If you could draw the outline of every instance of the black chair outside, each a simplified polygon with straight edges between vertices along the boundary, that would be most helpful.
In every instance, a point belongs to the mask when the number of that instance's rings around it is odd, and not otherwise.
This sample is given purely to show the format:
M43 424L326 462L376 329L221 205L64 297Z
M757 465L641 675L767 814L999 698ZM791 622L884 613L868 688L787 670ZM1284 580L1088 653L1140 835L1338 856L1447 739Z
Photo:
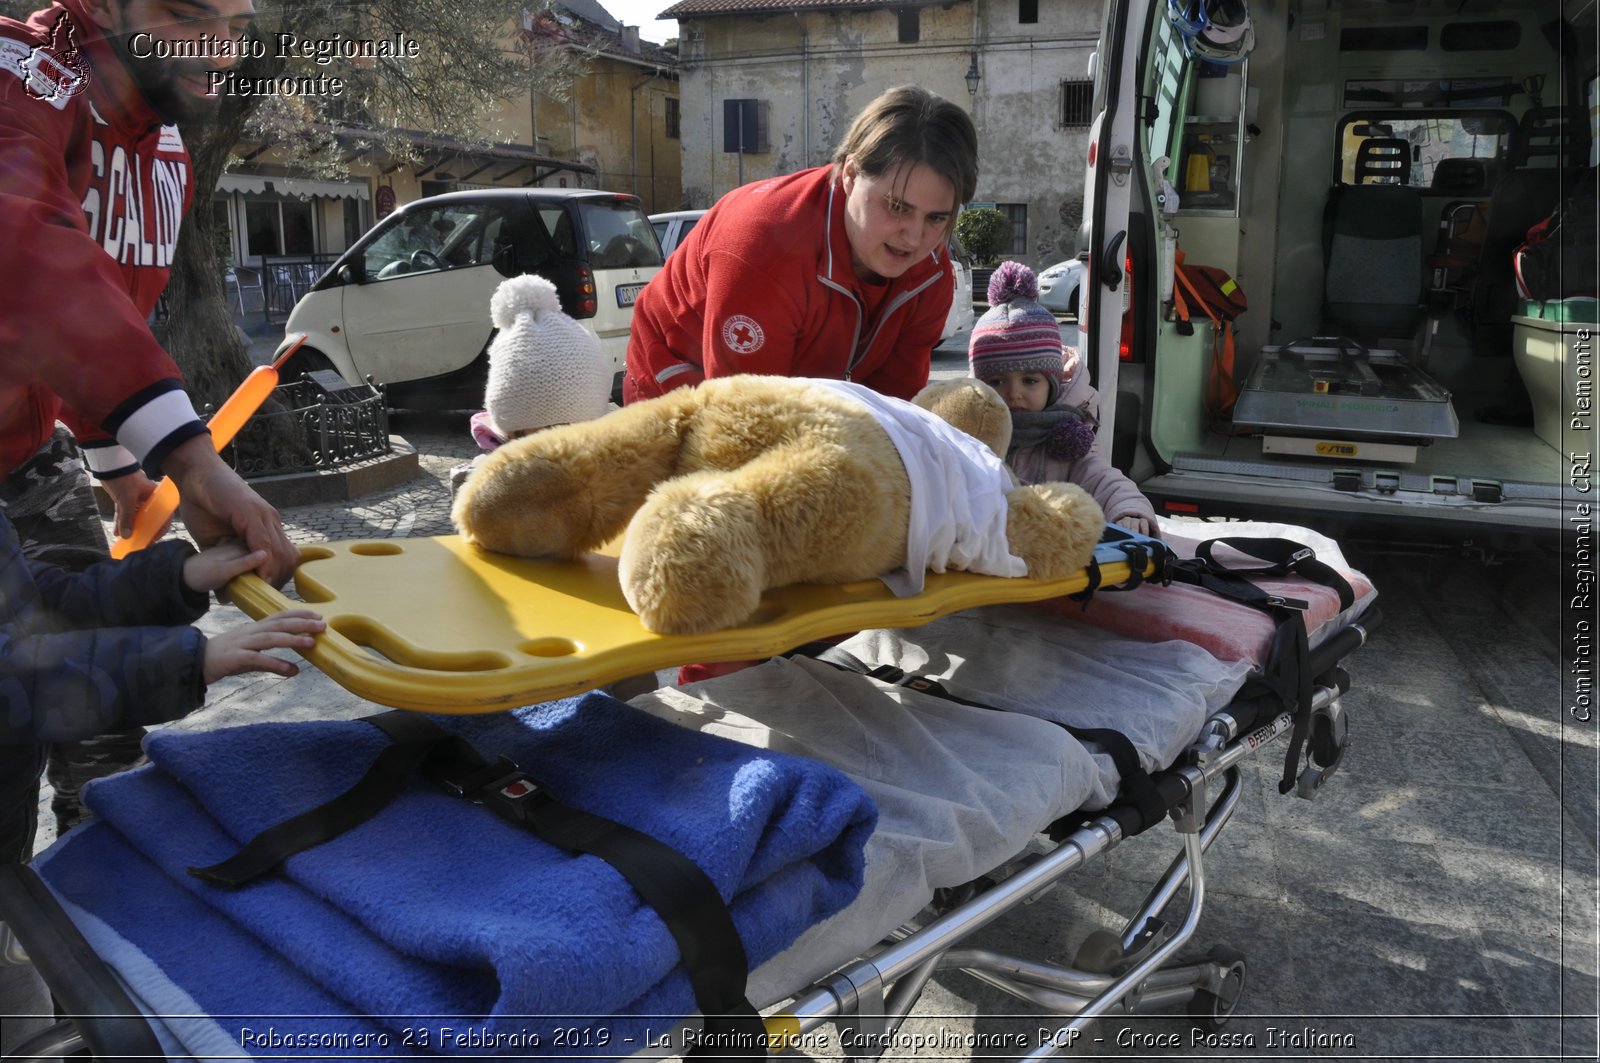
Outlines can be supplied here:
M281 323L285 321L300 298L316 283L339 256L333 252L282 256L262 256L261 272L264 286L263 307L265 320L269 323Z

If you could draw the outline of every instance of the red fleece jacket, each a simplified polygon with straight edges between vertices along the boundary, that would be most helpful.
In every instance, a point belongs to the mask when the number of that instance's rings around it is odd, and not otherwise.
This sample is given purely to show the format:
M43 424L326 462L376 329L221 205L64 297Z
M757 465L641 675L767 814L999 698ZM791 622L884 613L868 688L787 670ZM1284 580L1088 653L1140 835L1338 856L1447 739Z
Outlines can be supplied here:
M623 395L628 403L708 378L745 373L853 380L886 395L909 399L928 382L931 350L937 345L950 305L954 274L943 247L885 285L871 286L855 277L844 222L844 193L825 166L731 190L710 210L638 298L631 327Z
M74 429L96 473L130 471L133 461L143 462L153 477L171 448L205 430L183 390L178 370L145 325L167 282L180 223L193 198L193 166L176 127L161 124L120 58L76 0L63 0L22 23L0 18L0 476L29 458L48 436L58 415Z

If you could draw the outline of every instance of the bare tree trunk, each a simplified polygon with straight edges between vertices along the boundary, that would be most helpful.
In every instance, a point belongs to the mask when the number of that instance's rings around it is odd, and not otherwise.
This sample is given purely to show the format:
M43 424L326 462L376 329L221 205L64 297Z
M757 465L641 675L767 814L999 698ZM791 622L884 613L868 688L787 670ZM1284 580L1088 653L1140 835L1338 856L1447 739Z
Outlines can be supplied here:
M165 345L179 367L195 405L220 405L252 368L227 303L221 265L217 257L216 223L209 205L233 145L238 139L248 116L235 97L225 97L217 115L211 121L187 125L182 129L194 168L194 201L181 226L167 292L169 316Z
M218 231L210 200L249 115L242 97L227 96L212 121L187 125L183 131L194 168L195 188L193 205L181 226L166 294L169 311L163 343L177 364L196 409L220 406L253 369L244 338L236 327L217 252ZM288 417L265 418L240 434L236 446L250 453L240 459L264 468L307 456L303 436ZM282 406L270 398L263 407L263 412L281 412ZM271 453L283 456L277 463L267 456Z
M196 193L196 201L205 204L191 211L181 228L167 291L169 314L164 343L182 372L187 389L197 405L219 405L253 369L243 339L238 331L226 296L221 268L216 255L215 221L209 208L209 185L200 185L208 191Z

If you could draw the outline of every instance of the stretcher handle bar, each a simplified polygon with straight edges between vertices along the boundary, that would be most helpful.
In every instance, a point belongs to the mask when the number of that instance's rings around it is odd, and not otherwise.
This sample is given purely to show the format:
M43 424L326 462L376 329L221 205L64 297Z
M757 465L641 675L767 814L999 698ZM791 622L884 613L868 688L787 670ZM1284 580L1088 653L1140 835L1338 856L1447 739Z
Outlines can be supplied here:
M1153 971L1159 968L1192 937L1198 925L1205 898L1205 873L1199 832L1184 834L1185 855L1191 867L1188 908L1183 923L1172 936L1141 962L1119 977L1105 992L1088 1004L1068 1023L1060 1029L1034 1053L1024 1058L1023 1063L1030 1063L1055 1058L1061 1050L1076 1042L1089 1022L1114 1008Z
M1079 1004L1061 1009L1066 1013L1075 1014L1084 1002L1105 991L1114 982L1110 974L1088 974L1069 968L1063 968L1010 956L988 949L951 949L939 962L940 969L959 969L980 978L983 971L999 979L991 984L1036 987L1080 998Z
M1374 606L1368 609L1354 622L1334 634L1310 651L1311 676L1318 677L1336 665L1346 656L1363 646L1372 632L1381 625L1382 615L1380 610Z
M1219 752L1208 754L1202 771L1208 784L1228 769L1278 737L1292 730L1293 716L1285 711L1266 724L1259 727ZM1311 705L1313 712L1324 709L1341 695L1337 687L1317 686L1313 691Z
M1121 827L1110 817L1101 817L1078 829L1044 858L986 892L983 904L969 904L943 915L906 940L892 943L870 960L862 960L846 969L852 983L859 984L874 978L891 984L932 957L948 951L971 933L983 927L1064 874L1069 873L1116 844L1122 838ZM840 1006L848 1004L826 984L818 984L801 994L777 1019L781 1021L798 1020L801 1030L808 1030L840 1013Z
M885 1017L891 1034L903 1023L918 1000L926 984L938 970L940 965L939 957L930 957L891 987L885 995Z
M87 1051L86 1043L71 1020L61 1020L44 1030L32 1036L6 1054L5 1059L17 1063L49 1063Z
M958 965L967 975L1055 1015L1076 1015L1090 1003L1091 997L1077 995L1073 989L1054 989L1025 978L1016 978L979 965L992 957L986 950L960 950L951 952L952 959L959 958L968 962ZM1133 1006L1125 999L1117 1003L1122 1013L1135 1014L1163 1011L1193 999L1196 985L1202 983L1205 974L1203 965L1193 964L1179 967L1167 967L1149 974L1138 988L1137 1006ZM1009 957L992 955L997 967L1013 960ZM1069 973L1048 967L1039 967L1044 972ZM1109 985L1112 979L1107 976L1099 979Z

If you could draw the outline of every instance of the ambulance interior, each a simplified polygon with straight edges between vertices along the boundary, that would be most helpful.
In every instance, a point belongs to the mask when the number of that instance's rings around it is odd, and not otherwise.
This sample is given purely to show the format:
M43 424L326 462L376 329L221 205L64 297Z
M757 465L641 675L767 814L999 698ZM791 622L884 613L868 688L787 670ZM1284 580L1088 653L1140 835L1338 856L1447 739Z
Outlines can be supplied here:
M1594 0L1568 5L1562 18L1549 0L1250 0L1254 45L1239 63L1198 62L1165 0L1157 0L1143 57L1146 182L1143 216L1136 193L1131 248L1147 226L1159 259L1157 305L1141 302L1135 261L1133 306L1146 308L1155 342L1134 343L1120 374L1119 411L1139 411L1137 439L1120 423L1121 458L1158 504L1199 494L1246 499L1251 481L1325 485L1351 499L1409 499L1424 507L1486 510L1507 503L1558 528L1560 488L1570 470L1564 434L1586 389L1572 360L1582 325L1595 319L1593 299L1537 304L1519 298L1511 258L1527 231L1594 172L1597 98ZM1230 417L1217 417L1204 400L1213 352L1212 330L1196 310L1192 332L1173 313L1169 264L1175 244L1185 261L1222 267L1243 286L1250 306L1234 321L1238 399Z

